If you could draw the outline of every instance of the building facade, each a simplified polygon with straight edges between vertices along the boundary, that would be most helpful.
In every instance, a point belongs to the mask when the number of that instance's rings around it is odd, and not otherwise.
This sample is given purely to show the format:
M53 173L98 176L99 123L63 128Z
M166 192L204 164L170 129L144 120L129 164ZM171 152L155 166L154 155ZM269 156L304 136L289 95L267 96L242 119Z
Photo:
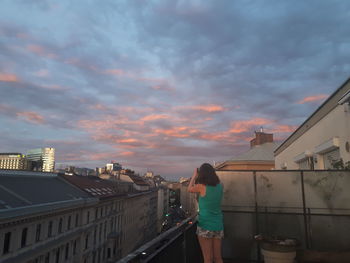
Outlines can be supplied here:
M0 169L15 170L27 170L28 168L28 162L25 156L20 153L0 153Z
M338 89L288 138L275 150L275 165L276 169L338 169L350 162L350 108L349 104L350 92L350 80L348 80Z
M55 168L55 149L53 148L39 148L37 149L33 149L28 151L27 155L27 159L32 162L32 170L34 170L46 172L53 172Z
M52 263L75 262L90 263L115 262L123 256L129 253L135 248L156 236L157 200L157 192L148 192L135 194L119 193L118 184L90 176L67 176L50 173L11 171L0 171L0 194L1 198L0 207L0 262L33 263ZM137 222L134 226L131 222Z
M163 221L164 223L165 215L168 213L169 209L169 190L165 185L161 185L158 189L158 195L157 222L157 232L159 233L161 232Z

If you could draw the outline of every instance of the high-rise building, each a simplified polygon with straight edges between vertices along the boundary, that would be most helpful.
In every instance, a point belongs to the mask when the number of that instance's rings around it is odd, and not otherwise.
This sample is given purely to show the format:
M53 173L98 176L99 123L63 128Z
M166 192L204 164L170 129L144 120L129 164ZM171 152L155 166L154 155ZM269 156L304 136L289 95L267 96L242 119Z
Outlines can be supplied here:
M53 148L39 148L37 149L33 149L28 151L27 158L29 160L32 162L32 169L35 170L46 172L53 172L55 167L55 149Z
M20 153L0 153L0 169L17 170L24 170L28 169L28 162L25 156Z

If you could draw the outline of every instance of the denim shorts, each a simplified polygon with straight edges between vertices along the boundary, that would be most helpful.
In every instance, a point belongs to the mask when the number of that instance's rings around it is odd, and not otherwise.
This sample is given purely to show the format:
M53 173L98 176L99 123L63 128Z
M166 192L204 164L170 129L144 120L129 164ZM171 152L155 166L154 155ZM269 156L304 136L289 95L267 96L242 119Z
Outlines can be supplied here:
M223 230L219 231L212 231L204 229L198 226L197 227L196 234L201 237L208 238L224 238L224 234Z

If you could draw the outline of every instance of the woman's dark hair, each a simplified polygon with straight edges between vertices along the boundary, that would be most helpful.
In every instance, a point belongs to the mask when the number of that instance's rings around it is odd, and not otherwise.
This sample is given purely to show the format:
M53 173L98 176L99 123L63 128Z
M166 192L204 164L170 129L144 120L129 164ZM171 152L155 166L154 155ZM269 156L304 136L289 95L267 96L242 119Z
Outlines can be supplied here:
M209 163L205 163L201 165L198 171L199 174L198 175L196 184L197 183L212 186L216 186L220 181L217 175L216 174L215 170Z

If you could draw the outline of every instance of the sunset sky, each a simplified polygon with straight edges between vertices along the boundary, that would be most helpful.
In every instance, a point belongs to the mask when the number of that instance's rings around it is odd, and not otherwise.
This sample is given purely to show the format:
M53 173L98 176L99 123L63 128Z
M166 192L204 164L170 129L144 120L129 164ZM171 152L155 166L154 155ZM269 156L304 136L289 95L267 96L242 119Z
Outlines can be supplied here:
M82 0L78 1L20 0L2 0L0 12L0 152L20 152L25 154L29 149L43 147L56 147L56 168L59 164L93 168L100 167L113 160L142 174L149 169L169 179L191 176L193 169L204 162L224 161L249 149L249 142L261 126L281 141L287 137L350 76L350 1L342 1L271 1L131 0Z

